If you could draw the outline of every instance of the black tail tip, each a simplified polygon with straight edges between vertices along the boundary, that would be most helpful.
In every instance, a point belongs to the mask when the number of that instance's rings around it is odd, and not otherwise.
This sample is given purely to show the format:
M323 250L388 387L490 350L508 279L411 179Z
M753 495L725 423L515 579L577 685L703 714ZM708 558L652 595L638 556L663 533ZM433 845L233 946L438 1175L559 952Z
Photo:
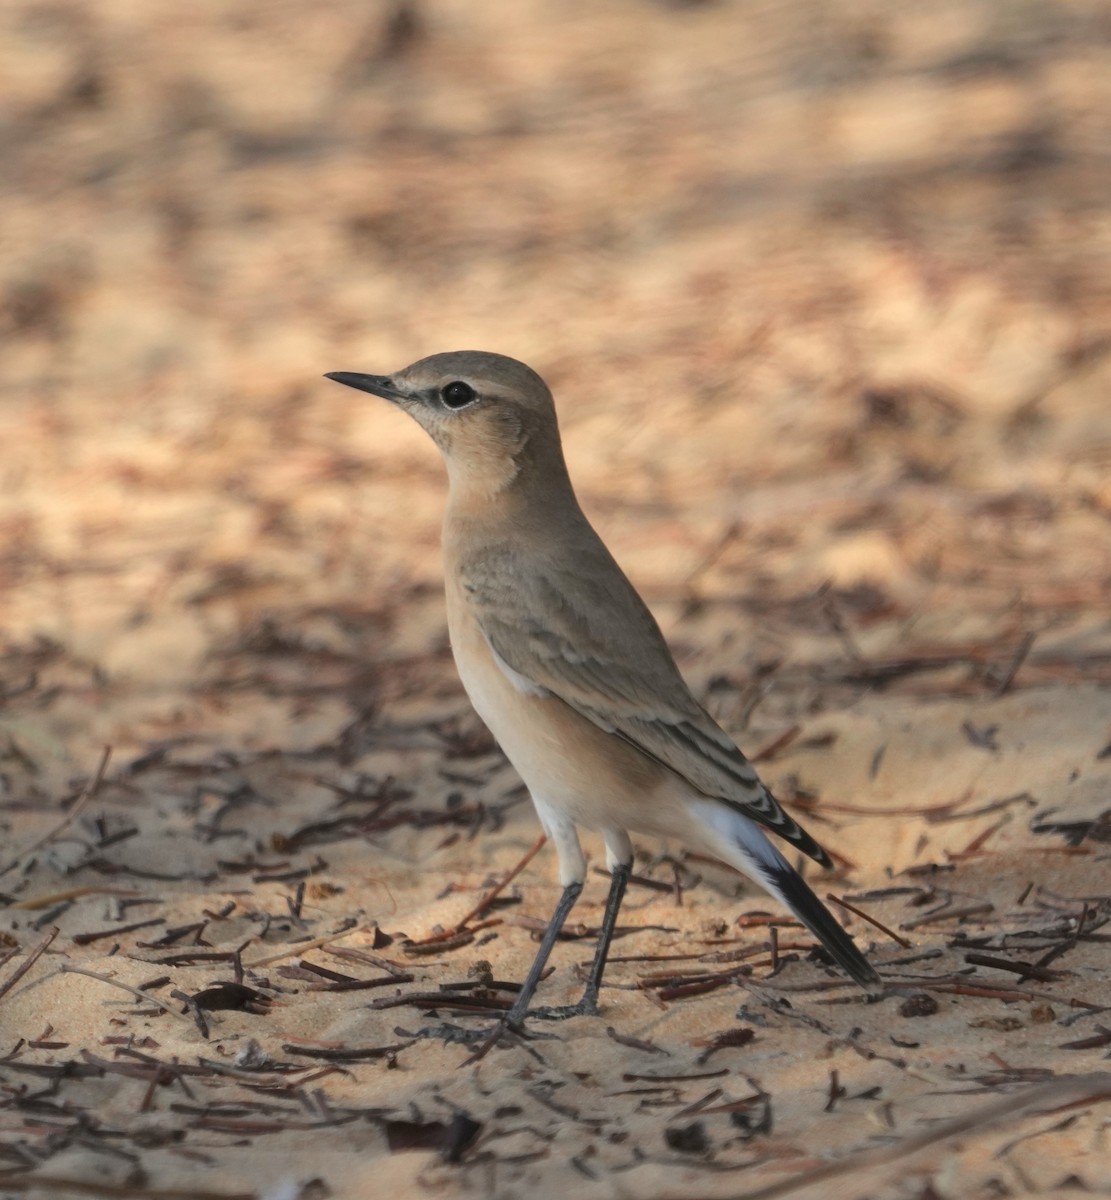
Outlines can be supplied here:
M768 873L771 888L802 923L818 940L829 958L872 998L880 998L885 992L883 980L831 914L801 877L784 863L784 869Z

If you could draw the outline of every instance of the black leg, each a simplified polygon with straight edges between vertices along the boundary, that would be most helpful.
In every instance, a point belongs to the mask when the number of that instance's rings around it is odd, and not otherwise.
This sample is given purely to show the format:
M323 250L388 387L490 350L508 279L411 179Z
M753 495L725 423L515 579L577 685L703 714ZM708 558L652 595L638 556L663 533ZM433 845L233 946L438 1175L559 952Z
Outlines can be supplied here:
M517 1026L524 1019L551 952L566 919L581 893L582 883L574 882L565 887L544 935L530 969L514 1003L505 1018L506 1025Z
M596 1010L596 1003L618 915L631 872L631 864L619 864L614 868L595 954L581 1004L589 1004L591 1012Z
M468 1065L482 1058L498 1041L507 1029L519 1029L528 1012L529 1006L556 940L567 917L581 893L582 886L581 882L573 882L565 887L550 921L546 929L535 957L515 1002L503 1019L463 1065Z
M596 1015L598 1011L597 1002L600 987L618 915L631 871L631 864L619 864L613 869L610 887L594 956L583 995L576 1005L536 1009L531 1015L547 1019L561 1019L581 1015Z

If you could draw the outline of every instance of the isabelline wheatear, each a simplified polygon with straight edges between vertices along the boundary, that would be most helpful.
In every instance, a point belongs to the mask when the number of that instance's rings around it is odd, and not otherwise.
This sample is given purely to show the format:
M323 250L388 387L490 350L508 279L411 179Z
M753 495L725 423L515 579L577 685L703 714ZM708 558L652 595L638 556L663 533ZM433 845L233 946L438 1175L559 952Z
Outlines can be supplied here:
M431 355L390 376L337 372L328 378L387 399L412 415L443 452L450 482L442 537L449 632L458 672L475 708L527 786L544 829L557 848L563 892L507 1023L517 1024L524 1018L554 942L583 885L586 866L576 827L602 833L612 880L592 969L581 1001L557 1015L594 1014L608 947L632 865L631 832L668 837L737 868L773 895L805 925L846 973L870 993L882 989L876 971L767 836L768 829L826 868L832 864L824 850L783 810L744 756L692 694L682 678L654 619L579 507L565 466L553 400L546 383L527 365L492 353L468 351Z

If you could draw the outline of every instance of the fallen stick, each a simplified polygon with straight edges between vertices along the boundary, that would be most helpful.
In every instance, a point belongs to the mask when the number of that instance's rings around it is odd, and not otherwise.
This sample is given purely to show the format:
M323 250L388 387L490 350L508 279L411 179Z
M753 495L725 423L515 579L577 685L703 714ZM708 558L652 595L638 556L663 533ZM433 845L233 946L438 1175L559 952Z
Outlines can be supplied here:
M88 783L60 822L39 838L23 848L6 864L0 868L0 876L4 875L26 857L36 851L63 832L76 818L100 788L111 754L111 747L106 746L97 769L92 780Z
M943 1122L890 1146L854 1154L754 1190L746 1190L720 1200L773 1200L845 1175L858 1175L874 1168L899 1162L928 1147L955 1137L983 1131L1007 1118L1020 1119L1094 1102L1111 1100L1111 1072L1095 1072L1087 1075L1059 1078L1009 1095L949 1121ZM680 1200L676 1194L657 1196L655 1200ZM681 1200L697 1200L690 1192L685 1192Z

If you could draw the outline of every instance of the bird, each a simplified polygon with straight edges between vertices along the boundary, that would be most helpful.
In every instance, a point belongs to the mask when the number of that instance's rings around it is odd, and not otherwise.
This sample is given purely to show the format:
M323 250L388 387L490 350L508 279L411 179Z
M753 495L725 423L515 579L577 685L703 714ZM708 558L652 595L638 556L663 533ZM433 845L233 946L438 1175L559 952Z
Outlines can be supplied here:
M326 378L387 400L416 420L442 452L449 482L442 537L448 631L457 670L471 703L528 789L542 828L556 849L562 891L532 965L502 1026L521 1031L525 1017L595 1015L606 959L633 861L632 833L668 838L736 868L773 896L813 934L838 966L873 997L883 993L880 976L769 836L769 832L827 869L833 865L826 851L786 812L736 745L693 694L681 675L655 619L578 504L566 465L552 392L538 373L514 358L483 351L454 351L427 356L388 376L332 371ZM560 1008L529 1008L553 946L583 887L587 865L577 833L582 828L602 834L611 881L594 957L580 1001Z

